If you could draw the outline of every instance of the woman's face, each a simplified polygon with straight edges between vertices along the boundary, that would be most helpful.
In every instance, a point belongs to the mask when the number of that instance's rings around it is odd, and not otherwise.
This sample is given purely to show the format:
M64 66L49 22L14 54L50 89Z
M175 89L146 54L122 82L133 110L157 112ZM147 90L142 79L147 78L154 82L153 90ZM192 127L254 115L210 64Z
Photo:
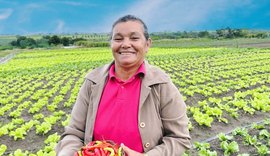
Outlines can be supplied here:
M143 61L146 54L151 44L151 40L149 38L147 41L144 35L144 29L142 24L138 21L126 21L128 22L123 22L116 24L112 31L112 34L111 47L116 66L118 66L126 68L139 67Z

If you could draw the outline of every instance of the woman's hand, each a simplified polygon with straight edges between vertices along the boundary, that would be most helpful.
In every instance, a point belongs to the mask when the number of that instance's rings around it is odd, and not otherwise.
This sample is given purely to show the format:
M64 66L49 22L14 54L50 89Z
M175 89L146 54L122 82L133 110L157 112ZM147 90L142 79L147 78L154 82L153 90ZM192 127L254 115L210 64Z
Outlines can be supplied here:
M140 153L129 148L123 144L121 144L121 146L126 154L129 156L146 156L144 154Z

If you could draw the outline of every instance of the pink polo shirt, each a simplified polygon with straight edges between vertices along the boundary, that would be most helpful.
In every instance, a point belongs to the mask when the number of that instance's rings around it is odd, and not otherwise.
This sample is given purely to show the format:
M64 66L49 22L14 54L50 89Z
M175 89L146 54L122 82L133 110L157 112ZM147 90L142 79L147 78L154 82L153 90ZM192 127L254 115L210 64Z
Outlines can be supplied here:
M143 147L141 138L138 126L138 114L140 94L141 85L141 81L140 74L145 74L144 62L139 68L137 72L131 78L124 82L117 78L115 74L115 65L112 65L109 71L109 75L107 83L104 88L101 100L99 105L95 122L94 131L94 140L111 140L118 144L123 143L130 148L138 152L143 152Z

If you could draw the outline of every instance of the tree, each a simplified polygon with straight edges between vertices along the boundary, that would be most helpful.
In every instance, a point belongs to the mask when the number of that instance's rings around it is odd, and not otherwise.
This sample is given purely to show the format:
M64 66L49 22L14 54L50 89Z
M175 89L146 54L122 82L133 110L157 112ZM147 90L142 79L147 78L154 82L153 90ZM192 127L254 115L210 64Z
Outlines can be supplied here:
M68 46L70 43L71 38L66 37L62 37L64 38L61 38L61 42L63 45L64 46Z
M243 37L247 37L248 35L248 31L246 30L240 29L237 29L233 30L234 35L236 38Z
M216 32L219 38L225 38L226 36L226 29L219 29L217 30L216 31Z
M23 36L16 36L17 38L17 46L20 46L20 42L23 40L27 39L27 37Z
M19 45L19 47L24 48L28 48L26 47L32 48L36 47L36 41L32 38L26 38L22 40L20 40Z
M17 44L17 40L14 40L10 42L10 45L17 47L18 45Z
M46 35L41 37L44 39L45 39L49 40L51 37L52 36Z
M49 47L49 39L43 38L43 37L40 39L36 40L37 46L38 47L43 47L41 48L48 47Z
M50 46L52 44L57 45L61 43L61 40L57 35L53 35L49 40L49 41Z
M258 38L267 38L268 37L267 33L261 32L257 33L255 36Z
M198 37L205 38L209 37L210 35L208 31L202 31L198 33Z

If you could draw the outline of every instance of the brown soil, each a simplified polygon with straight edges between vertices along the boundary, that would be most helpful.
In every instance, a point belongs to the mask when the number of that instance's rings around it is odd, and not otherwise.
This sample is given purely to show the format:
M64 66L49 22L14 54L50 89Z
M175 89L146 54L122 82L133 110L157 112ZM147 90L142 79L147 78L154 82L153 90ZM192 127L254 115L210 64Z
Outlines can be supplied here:
M239 45L239 47L244 48L270 48L270 42L265 42L261 43L251 43L243 44Z
M223 151L218 149L220 146L218 141L215 136L220 133L222 132L226 134L230 132L239 126L244 127L253 123L253 122L257 122L261 121L266 118L270 118L270 114L268 113L257 112L253 115L245 114L240 112L239 115L242 118L237 119L227 116L225 117L229 120L229 124L222 123L218 122L217 121L213 123L211 128L203 126L200 126L194 122L193 124L194 128L190 133L192 138L192 144L196 141L210 141L212 147L218 152L218 151L222 152ZM14 141L13 138L6 135L1 137L1 143L7 145L8 149L4 155L8 155L10 152L14 152L16 149L20 149L27 150L31 152L35 153L44 146L44 140L50 135L56 132L58 132L58 134L62 134L64 130L64 129L59 123L58 125L54 125L52 129L48 134L44 135L39 135L35 134L35 131L33 127L28 133L24 140L20 140ZM241 151L249 151L251 155L253 149L247 146L243 146L242 148L241 146ZM68 110L64 110L68 112L70 111Z
M233 130L238 127L244 127L249 125L255 122L259 122L265 119L266 118L270 118L270 114L268 113L257 112L253 115L252 115L241 113L238 115L242 117L238 119L230 118L228 118L228 124L218 122L214 122L214 123L211 128L210 128L203 126L199 126L195 125L196 129L195 127L191 132L192 141L193 143L196 141L207 141L207 139L215 138L216 135L222 132L226 134L231 132Z

